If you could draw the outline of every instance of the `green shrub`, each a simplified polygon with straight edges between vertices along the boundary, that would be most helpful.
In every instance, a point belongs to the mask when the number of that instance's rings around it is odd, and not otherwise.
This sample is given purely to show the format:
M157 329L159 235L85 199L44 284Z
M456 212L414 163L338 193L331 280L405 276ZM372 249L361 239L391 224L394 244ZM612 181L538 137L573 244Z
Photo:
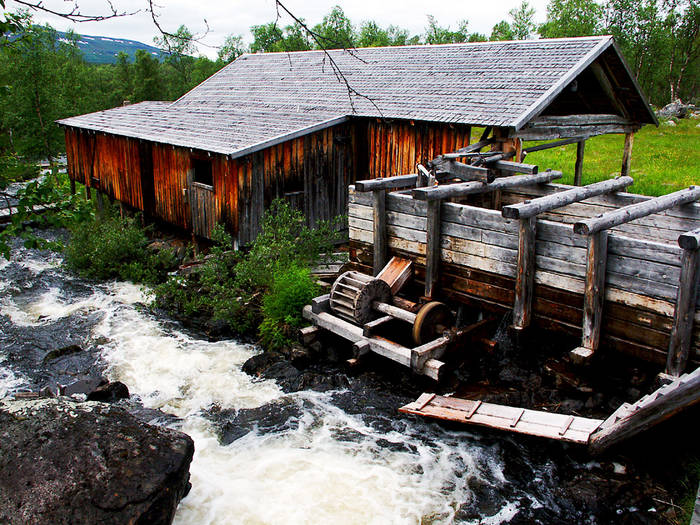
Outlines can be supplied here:
M137 218L120 216L108 207L104 218L98 218L74 224L71 228L71 236L69 244L65 248L66 265L81 276L98 279L117 279L150 284L155 284L164 281L168 273L176 264L176 259L172 250L149 250L147 246L149 242L146 230L140 226Z
M263 320L259 329L259 333L262 345L269 349L277 349L289 344L293 335L293 330L300 327L303 323L302 310L319 292L319 286L308 268L293 264L292 266L277 269L273 276L273 283L263 299L262 312Z
M281 200L276 200L264 215L260 233L246 254L232 250L230 237L221 226L213 234L216 243L197 272L185 278L174 276L155 289L155 304L173 313L188 316L198 315L224 321L233 332L241 334L259 333L265 346L279 347L289 342L285 331L301 322L301 308L312 299L315 289L308 269L322 260L322 254L330 253L339 234L333 223L326 222L313 229L306 227L304 215ZM295 281L299 281L301 288L294 288Z

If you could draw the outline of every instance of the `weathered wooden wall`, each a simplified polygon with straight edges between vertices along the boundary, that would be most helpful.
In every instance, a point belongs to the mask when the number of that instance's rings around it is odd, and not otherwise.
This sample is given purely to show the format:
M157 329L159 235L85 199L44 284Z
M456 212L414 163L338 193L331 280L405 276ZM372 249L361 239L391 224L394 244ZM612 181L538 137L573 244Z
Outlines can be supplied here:
M188 230L195 229L197 233L206 237L214 224L224 223L242 245L249 243L257 234L264 209L277 197L285 198L304 212L311 224L346 213L347 187L356 177L355 142L354 124L344 124L316 132L236 159L204 152L192 152L188 149L66 128L66 142L69 174L73 179L101 191L137 209L144 210L162 220ZM205 155L212 160L213 191L208 193L201 185L193 185L188 173L192 168L192 157ZM192 208L199 210L193 222Z
M428 122L388 121L372 119L367 121L366 137L367 165L366 173L360 174L362 179L386 177L416 172L416 165L420 163L424 164L441 154L455 151L469 144L471 128L464 125L432 123Z
M74 178L152 216L207 237L215 224L224 223L242 246L251 242L259 230L264 209L276 198L283 198L304 212L310 225L347 213L347 187L355 180L415 172L417 163L424 163L445 152L453 151L469 144L470 127L435 123L357 119L284 142L234 160L222 155L193 152L188 149L71 128L65 130L69 175ZM193 185L188 173L192 166L192 158L205 155L212 160L213 192Z
M633 237L627 232L613 231L609 238L609 252L602 340L607 346L659 363L665 363L680 272L681 251L677 244L658 242L660 235ZM457 300L483 308L504 312L513 308L518 240L518 222L504 219L499 211L453 203L444 203L442 207L440 293ZM533 306L535 324L580 336L585 278L586 238L573 233L571 225L551 220L537 219L535 292ZM388 244L393 253L411 256L418 266L418 276L422 278L426 247L426 203L394 191L386 199ZM349 211L350 236L353 259L359 267L371 273L373 221L371 195L355 192L351 188ZM700 215L691 210L674 210L647 218L657 223L687 227L700 221ZM700 328L695 328L691 360L700 361ZM596 209L605 198L595 198L586 203ZM644 197L619 195L611 199L639 199ZM700 307L696 311L696 327L700 327ZM675 213L687 216L675 219L669 219ZM511 194L506 200L516 200L518 196Z

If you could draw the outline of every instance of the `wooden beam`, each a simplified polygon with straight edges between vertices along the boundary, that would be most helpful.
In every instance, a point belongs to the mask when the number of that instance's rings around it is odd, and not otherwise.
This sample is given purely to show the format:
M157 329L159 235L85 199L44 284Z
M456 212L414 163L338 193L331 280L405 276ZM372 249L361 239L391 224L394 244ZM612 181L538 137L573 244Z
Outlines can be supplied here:
M626 176L630 174L631 168L631 162L632 150L634 138L634 132L630 133L626 133L625 136L622 165L621 168L621 176Z
M374 320L368 322L363 325L363 337L370 337L375 334L378 328L387 323L394 320L394 317L387 315L386 316L380 317Z
M411 369L415 372L420 372L424 367L426 362L430 359L439 359L445 351L450 342L450 338L442 336L423 345L411 349Z
M608 233L606 229L592 234L588 238L586 269L586 279L584 297L582 336L581 346L570 353L573 361L579 363L588 361L599 346L603 316L603 310L605 295L605 278L607 262L607 255Z
M524 149L523 153L526 154L532 153L538 151L549 149L566 145L579 142L586 139L586 136L578 136L574 137L543 144L528 147Z
M382 189L373 191L373 269L374 275L378 275L385 266L388 252L386 220L387 220L386 209L386 190Z
M438 280L438 272L440 260L440 240L441 226L440 222L441 200L429 200L427 208L427 223L426 234L427 238L426 255L426 262L424 294L426 298L432 298L434 293L434 287Z
M685 375L642 399L621 413L622 417L604 421L598 430L590 436L589 447L592 453L599 453L618 442L631 437L667 419L686 408L700 402L700 367L693 372Z
M691 186L689 188L634 204L603 214L597 217L577 222L574 225L574 232L579 234L588 235L592 234L604 229L608 229L631 221L640 218L684 204L694 202L700 199L700 187L696 186Z
M700 274L700 251L696 244L693 249L683 249L680 278L668 351L666 369L666 373L672 376L680 376L685 370L690 352L697 297L697 291ZM700 229L685 235L696 240L700 233Z
M618 112L626 117L630 116L629 115L624 103L623 104L619 99L606 73L601 65L597 62L593 62L591 65L591 70L605 93Z
M383 190L396 188L397 189L401 188L414 187L418 177L416 173L383 178L355 181L355 190L361 192L365 192Z
M630 177L618 177L616 178L607 180L585 186L550 194L546 196L503 207L502 212L504 218L521 219L530 217L596 196L605 194L621 190L629 186L635 181Z
M531 319L533 293L534 287L535 265L536 221L536 215L519 221L519 235L517 269L515 289L515 297L513 311L513 329L522 330L529 326Z
M539 140L562 139L583 135L588 137L605 134L612 134L631 133L637 131L641 126L638 124L631 125L609 124L598 124L600 125L568 126L527 126L512 134L524 140Z
M577 151L575 164L574 177L574 186L581 186L582 182L582 177L583 165L585 146L585 140L584 140L577 143Z
M585 125L608 124L617 124L628 125L636 123L618 115L608 114L580 114L578 115L554 116L542 116L532 120L529 124L540 125L553 125L558 126L567 125Z
M477 182L469 182L443 185L430 188L419 188L412 191L413 199L429 201L463 197L468 195L484 193L488 193L497 190L529 185L546 183L561 178L562 172L548 170L547 172L541 173L534 175L525 175L500 178L489 184Z
M376 277L386 282L390 287L392 295L396 295L413 273L413 262L409 259L393 256L389 262Z
M446 171L451 175L464 181L476 181L487 182L489 177L489 170L486 168L474 166L453 160L440 161L439 158L433 161L433 165L438 169Z
M681 235L678 240L680 247L685 250L696 250L700 248L700 228L687 232Z
M503 171L515 173L530 174L536 174L540 171L537 165L527 164L516 162L507 161L499 160L495 162L494 161L493 165L487 163L489 167Z

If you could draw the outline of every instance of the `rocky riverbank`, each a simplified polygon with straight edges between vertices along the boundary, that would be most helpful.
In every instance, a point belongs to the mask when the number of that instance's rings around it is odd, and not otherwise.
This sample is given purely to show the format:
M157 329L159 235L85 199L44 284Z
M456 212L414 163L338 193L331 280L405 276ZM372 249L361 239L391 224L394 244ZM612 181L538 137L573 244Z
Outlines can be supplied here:
M145 523L158 525L171 523L179 502L189 492L189 467L194 451L193 441L181 432L144 423L122 408L95 402L78 402L62 397L31 400L0 401L0 519L2 523L30 524L35 523L101 523L108 524Z

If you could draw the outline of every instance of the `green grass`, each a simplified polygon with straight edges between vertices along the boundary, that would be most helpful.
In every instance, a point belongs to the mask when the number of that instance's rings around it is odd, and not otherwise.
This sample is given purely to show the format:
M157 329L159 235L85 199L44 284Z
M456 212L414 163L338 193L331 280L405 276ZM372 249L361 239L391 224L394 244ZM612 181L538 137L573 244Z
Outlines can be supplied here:
M652 125L646 126L635 134L632 156L631 175L636 182L626 191L634 193L656 196L700 184L700 126L700 119L681 119L674 128L663 124L657 128ZM587 184L607 179L619 175L625 135L604 135L589 139L586 143L584 159L582 183ZM558 182L565 184L573 184L574 167L576 156L576 144L540 151L527 156L525 162L538 165L541 172L548 168L561 171L565 175ZM476 137L471 140L476 141L481 130L475 130ZM523 146L534 145L538 142L526 142Z

